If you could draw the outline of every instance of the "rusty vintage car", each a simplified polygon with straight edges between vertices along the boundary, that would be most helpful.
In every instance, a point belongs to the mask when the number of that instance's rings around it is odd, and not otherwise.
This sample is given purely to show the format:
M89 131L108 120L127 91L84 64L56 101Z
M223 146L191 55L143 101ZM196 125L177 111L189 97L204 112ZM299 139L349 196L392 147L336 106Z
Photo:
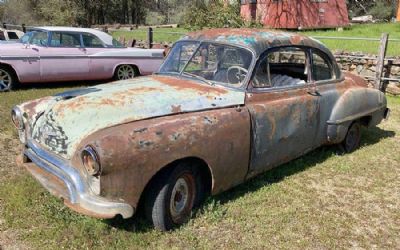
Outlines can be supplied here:
M249 29L221 29L191 33L176 43L158 72L154 75L71 91L21 104L12 109L12 117L24 146L23 161L26 167L39 182L53 194L62 198L67 206L86 215L102 218L111 218L119 215L125 218L132 217L142 203L146 214L157 229L168 230L185 222L190 218L192 209L200 204L208 194L218 194L259 174L326 144L341 144L348 153L360 146L360 126L370 127L379 124L389 113L385 94L369 86L362 78L340 71L334 58L327 48L317 41L297 34Z

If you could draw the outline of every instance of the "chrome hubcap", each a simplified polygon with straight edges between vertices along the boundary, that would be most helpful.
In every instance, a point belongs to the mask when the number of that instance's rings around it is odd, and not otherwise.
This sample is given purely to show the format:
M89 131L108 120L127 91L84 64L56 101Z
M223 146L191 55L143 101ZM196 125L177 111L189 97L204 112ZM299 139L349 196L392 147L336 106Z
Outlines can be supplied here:
M0 91L3 91L8 90L12 82L11 77L9 73L2 69L0 69Z
M194 182L191 176L184 175L178 179L175 184L172 191L170 201L170 213L173 221L178 224L185 220L187 216L188 216L193 205Z
M122 65L124 66L120 66L118 70L118 79L121 80L131 79L131 78L135 77L135 72L133 67L129 65Z

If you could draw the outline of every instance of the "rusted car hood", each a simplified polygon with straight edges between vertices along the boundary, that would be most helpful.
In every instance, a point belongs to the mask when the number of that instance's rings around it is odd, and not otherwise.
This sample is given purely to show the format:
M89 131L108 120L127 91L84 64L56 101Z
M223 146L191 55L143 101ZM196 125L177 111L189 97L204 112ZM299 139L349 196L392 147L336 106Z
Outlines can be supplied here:
M184 79L164 76L152 76L117 82L63 93L55 96L51 99L46 101L49 105L33 125L32 138L50 150L68 159L71 158L81 140L92 133L102 129L120 124L149 118L188 112L220 108L244 104L244 92L225 88L218 86L211 86L204 83L188 81Z

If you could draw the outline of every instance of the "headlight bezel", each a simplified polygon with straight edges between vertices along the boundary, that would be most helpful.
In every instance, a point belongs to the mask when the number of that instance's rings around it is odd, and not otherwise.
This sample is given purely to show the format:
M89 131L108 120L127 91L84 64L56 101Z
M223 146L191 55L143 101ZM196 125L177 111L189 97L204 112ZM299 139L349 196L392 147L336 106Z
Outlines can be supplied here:
M84 167L87 173L91 176L97 177L101 175L102 170L101 166L100 159L97 152L93 146L89 145L86 145L81 152L81 160Z
M18 130L23 131L25 129L25 125L24 123L22 111L17 107L14 107L11 112L11 119L14 125Z

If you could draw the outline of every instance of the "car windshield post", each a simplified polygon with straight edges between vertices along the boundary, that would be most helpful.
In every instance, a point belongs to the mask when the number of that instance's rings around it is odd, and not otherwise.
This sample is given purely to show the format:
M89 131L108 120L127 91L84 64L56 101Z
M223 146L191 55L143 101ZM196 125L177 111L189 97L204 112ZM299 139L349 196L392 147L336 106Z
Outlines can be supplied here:
M202 46L203 42L202 42L200 43L199 43L196 49L195 49L193 53L184 66L179 74L181 77L183 73L189 64L192 60L193 58L196 54L201 46Z

